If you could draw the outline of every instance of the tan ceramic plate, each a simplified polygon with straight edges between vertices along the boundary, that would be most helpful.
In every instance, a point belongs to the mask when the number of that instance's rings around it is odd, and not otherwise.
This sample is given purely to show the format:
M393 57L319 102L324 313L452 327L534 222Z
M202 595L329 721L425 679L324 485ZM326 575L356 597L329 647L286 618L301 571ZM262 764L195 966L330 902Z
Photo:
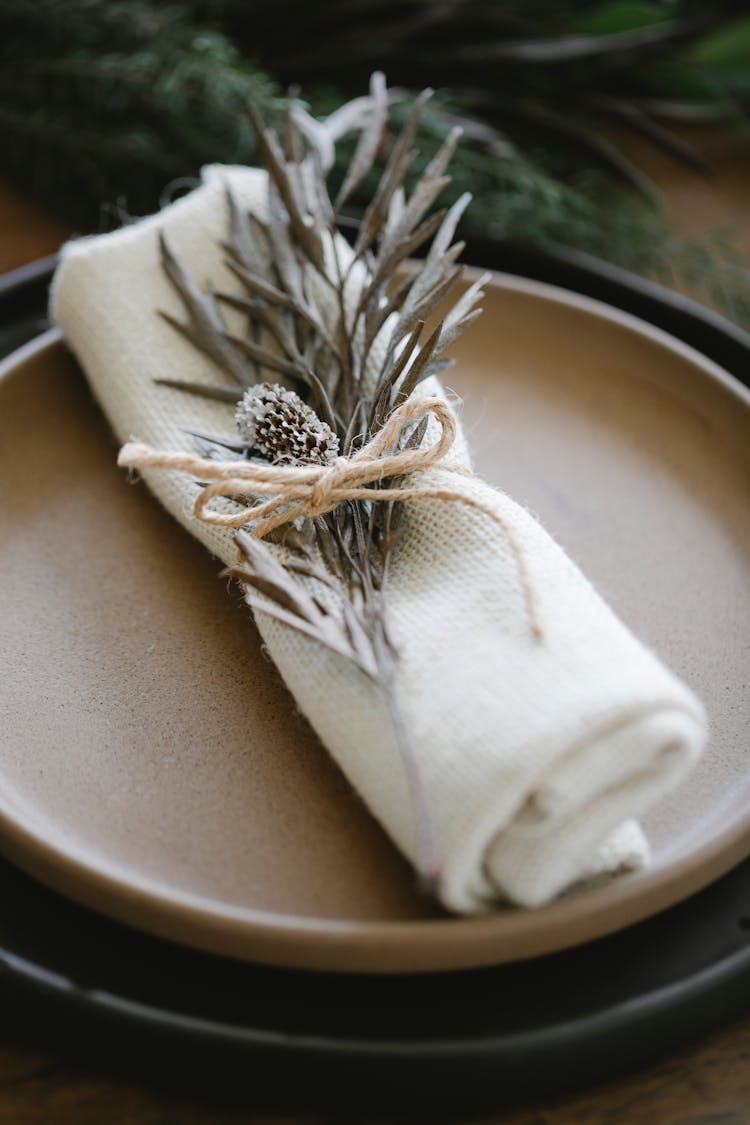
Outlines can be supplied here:
M356 798L291 705L279 678L262 654L250 615L217 575L218 566L115 466L115 444L72 361L51 334L7 361L0 382L0 610L4 663L0 686L0 846L12 859L55 888L115 918L194 946L253 960L310 968L385 972L466 967L528 957L593 938L664 908L710 881L750 852L750 774L747 695L750 624L750 395L726 375L679 342L623 314L544 285L498 276L488 294L485 314L463 341L449 383L463 398L479 471L530 507L579 562L627 622L695 688L708 705L714 731L710 752L690 780L646 821L655 851L652 869L535 911L506 910L481 919L455 920L432 910L416 896L410 871Z

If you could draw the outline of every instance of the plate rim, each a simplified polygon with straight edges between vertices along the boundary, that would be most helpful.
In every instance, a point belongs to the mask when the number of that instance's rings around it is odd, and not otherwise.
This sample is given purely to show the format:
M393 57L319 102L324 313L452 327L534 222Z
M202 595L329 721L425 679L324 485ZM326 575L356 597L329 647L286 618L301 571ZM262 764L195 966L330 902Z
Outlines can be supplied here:
M469 918L454 917L395 922L380 922L316 918L217 903L206 897L178 891L141 876L128 880L111 861L95 862L77 851L51 842L8 804L0 793L0 850L22 869L71 898L107 916L189 946L243 960L293 968L352 973L365 971L390 974L458 970L524 960L575 946L636 923L671 906L708 885L750 854L750 810L685 858L636 875L622 876L604 886L541 907L550 925L525 934L523 925L510 943L503 932L504 912ZM498 289L524 293L596 316L642 335L696 367L705 378L718 383L744 407L750 410L750 391L735 376L691 346L645 320L595 299L555 285L493 270L489 284ZM61 333L54 327L0 361L0 382L48 350L64 347ZM543 939L562 911L566 916L564 941ZM493 935L506 938L499 956L493 945ZM514 912L514 917L538 917L538 911ZM466 272L471 279L484 272L469 266ZM421 938L413 950L408 939Z

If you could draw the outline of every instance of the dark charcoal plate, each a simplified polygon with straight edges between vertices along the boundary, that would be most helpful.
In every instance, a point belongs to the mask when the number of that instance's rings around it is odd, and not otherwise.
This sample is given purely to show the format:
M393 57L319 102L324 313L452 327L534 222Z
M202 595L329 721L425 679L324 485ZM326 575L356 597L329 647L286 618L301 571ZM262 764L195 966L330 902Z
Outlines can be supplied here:
M156 1081L287 1107L348 1106L354 1111L416 1108L434 1116L437 1107L462 1113L562 1091L641 1065L742 1012L750 1000L750 919L744 914L750 901L750 862L746 862L699 895L647 922L573 951L496 969L413 977L338 976L256 967L189 951L107 921L47 891L9 865L1 864L0 978L5 1025L101 1066Z
M749 860L693 898L649 920L588 945L525 963L467 972L388 978L307 973L242 964L178 947L110 922L48 891L8 864L0 863L0 991L6 1027L103 1066L189 1087L252 1096L256 1103L355 1106L359 1110L408 1105L434 1116L436 1107L467 1111L557 1092L637 1066L746 1010L750 1001L750 864ZM471 258L604 299L676 334L747 382L750 343L744 333L701 308L604 265L565 255L543 256L507 246L499 259L474 246ZM0 293L0 314L7 308L6 327L39 323L44 274Z

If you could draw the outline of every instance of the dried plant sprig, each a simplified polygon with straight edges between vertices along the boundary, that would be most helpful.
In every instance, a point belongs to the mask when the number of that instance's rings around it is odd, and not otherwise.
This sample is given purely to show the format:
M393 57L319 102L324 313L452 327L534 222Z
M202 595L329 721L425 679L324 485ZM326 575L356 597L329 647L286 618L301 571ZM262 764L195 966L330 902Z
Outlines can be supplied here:
M249 114L268 175L267 209L263 215L246 212L228 190L227 266L241 286L241 293L199 288L162 238L162 265L184 308L184 321L163 313L170 324L207 356L230 382L218 388L171 380L166 385L194 394L242 403L249 387L281 381L310 410L328 453L336 440L342 457L350 457L383 429L392 414L423 381L446 367L445 352L478 314L484 277L455 299L463 275L456 263L463 244L452 242L457 224L471 197L464 195L447 211L429 212L449 180L447 169L461 131L454 129L407 194L404 181L417 156L413 141L430 89L417 98L400 134L391 142L388 135L388 92L381 73L371 78L370 95L344 106L323 123L313 121L298 104L289 106L282 137L266 127L252 109ZM382 501L348 500L323 515L278 530L282 552L241 529L236 535L241 561L230 571L243 585L248 604L351 661L380 686L402 754L415 812L417 867L424 885L434 888L439 872L439 859L429 802L397 697L397 647L387 624L387 583L393 551L399 536L394 505L386 492ZM240 438L195 435L201 454L223 461L282 450L281 429L270 443L256 443L239 405ZM373 173L378 158L391 146L352 248L339 232L340 211L352 193ZM359 135L335 201L330 197L326 180L339 138L352 130ZM399 431L393 452L419 447L426 433L427 419ZM294 439L283 448L287 463L304 461L304 447ZM449 300L455 301L446 318L426 334L425 322ZM223 307L245 316L241 332L229 330ZM414 268L407 260L432 239L425 261ZM383 478L381 490L399 488L400 478Z

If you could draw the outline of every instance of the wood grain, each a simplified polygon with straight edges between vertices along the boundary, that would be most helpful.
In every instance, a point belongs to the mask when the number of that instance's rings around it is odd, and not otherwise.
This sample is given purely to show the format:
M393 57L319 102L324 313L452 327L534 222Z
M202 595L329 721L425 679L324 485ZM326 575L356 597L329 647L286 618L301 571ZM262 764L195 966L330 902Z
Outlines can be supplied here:
M593 1088L575 1096L472 1119L472 1125L686 1125L747 1125L750 1121L750 1018L719 1032L702 1043L632 1077ZM44 1053L0 1045L0 1125L169 1125L325 1125L332 1117L313 1114L288 1116L254 1113L252 1106L225 1108L217 1100L209 1104L195 1099L185 1099L136 1084L111 1080L82 1068L57 1062ZM387 1119L378 1119L379 1125L395 1125L400 1119L396 1113ZM350 1115L340 1118L351 1125Z
M750 1017L638 1074L569 1097L475 1119L476 1125L673 1125L750 1125ZM252 1106L228 1109L217 1101L210 1104L114 1079L14 1043L12 1028L4 1027L0 1018L0 1113L0 1125L261 1125L322 1125L330 1116L270 1116L254 1112ZM689 135L718 171L711 181L689 174L662 157L639 147L637 155L664 190L674 228L691 235L724 226L734 228L741 248L750 255L750 159L734 140L709 132ZM9 188L0 184L0 270L7 270L54 251L69 233L63 224L37 210ZM398 1112L380 1124L395 1125Z

